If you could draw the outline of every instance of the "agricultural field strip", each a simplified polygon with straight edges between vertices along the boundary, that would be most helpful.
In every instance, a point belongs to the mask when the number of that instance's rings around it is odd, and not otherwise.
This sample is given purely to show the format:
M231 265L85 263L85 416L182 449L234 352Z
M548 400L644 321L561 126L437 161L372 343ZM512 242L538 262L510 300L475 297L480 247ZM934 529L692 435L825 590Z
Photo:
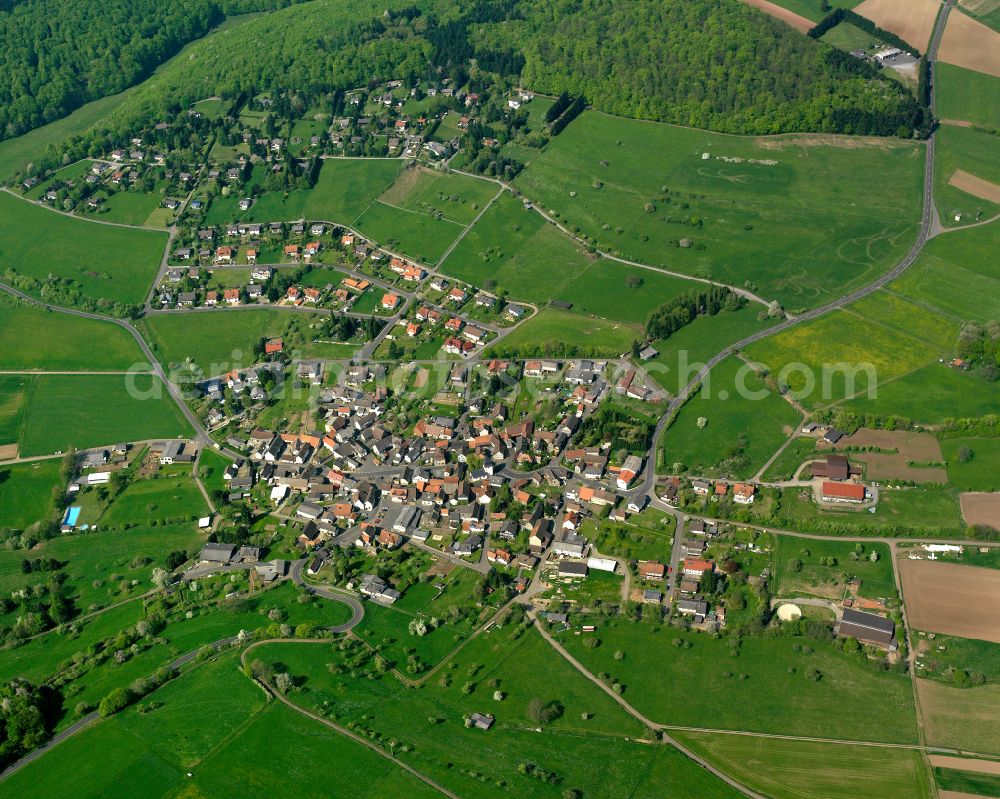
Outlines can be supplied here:
M61 216L78 220L114 227L145 231L165 232L163 228L129 224L93 218L86 216L81 216L71 212L62 211L43 202L28 199L7 187L0 187L0 190L21 201L26 202L50 212Z

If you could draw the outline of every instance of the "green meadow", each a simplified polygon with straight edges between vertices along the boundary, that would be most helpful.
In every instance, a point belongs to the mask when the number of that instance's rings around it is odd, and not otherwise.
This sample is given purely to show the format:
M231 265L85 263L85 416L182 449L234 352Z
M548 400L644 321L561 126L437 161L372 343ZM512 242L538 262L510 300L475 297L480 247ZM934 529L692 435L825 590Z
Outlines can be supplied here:
M25 410L25 400L31 385L31 378L25 375L16 375L0 374L0 445L9 445L17 442Z
M397 208L376 200L353 222L353 226L363 234L389 249L424 263L432 264L439 260L447 248L462 233L463 225L445 218L441 218L425 213Z
M76 371L126 369L145 361L136 342L126 330L110 322L106 323L51 311L25 304L17 304L0 299L0 370L72 370Z
M912 300L917 304L958 320L969 320L983 323L1000 318L1000 268L996 256L1000 243L1000 223L993 223L969 229L939 235L928 242L915 263L888 286L888 290Z
M209 511L206 503L191 475L191 466L163 467L154 478L135 481L129 485L125 489L102 514L98 520L101 526L121 526L133 524L141 518L146 524L155 521L162 523L166 520L184 517L200 517Z
M0 192L0 215L5 220L0 232L0 263L20 274L42 280L52 274L70 281L87 299L103 299L125 303L142 303L159 266L167 234L106 225L74 218L36 205L5 192Z
M870 599L893 598L897 595L889 549L886 545L870 543L862 545L859 553L856 544L847 542L802 539L789 536L777 535L773 561L772 594L790 599L801 596L812 596L840 601L847 589L844 574L861 581L860 595ZM878 556L875 562L870 559L873 552ZM857 560L851 557L858 551Z
M830 13L830 8L855 8L862 0L828 0L825 7L822 0L775 0L775 4L817 23Z
M311 192L305 208L306 214L310 219L321 219L348 225L357 220L373 201L393 183L402 168L402 162L392 159L326 159L324 163L318 182Z
M60 482L60 459L55 459L8 465L0 465L0 528L23 529L38 521L49 519L53 511L53 492Z
M283 337L285 352L292 351L296 345L304 345L310 326L321 318L321 314L292 313L270 309L246 310L190 314L161 314L148 317L143 323L144 333L161 361L172 366L182 365L189 359L208 375L218 375L235 368L248 366L255 362L254 348L262 338Z
M814 306L874 279L906 252L916 233L923 162L922 149L912 143L821 136L760 138L728 136L586 112L548 145L515 182L525 195L603 248L631 259L738 285L748 284L792 310ZM897 187L889 197L869 191L872 181Z
M549 353L571 353L601 357L615 357L628 352L634 340L642 337L642 325L592 317L570 311L546 307L541 309L535 316L520 324L509 334L486 351L502 355L543 355Z
M660 466L668 470L672 464L681 463L690 473L737 477L748 477L754 474L778 448L798 424L800 415L792 406L779 396L765 388L760 378L738 358L730 357L714 367L699 392L686 403L663 437ZM698 426L701 419L705 420L704 426Z
M1000 209L1000 204L973 195L948 184L956 170L962 170L996 185L1000 185L1000 140L995 136L976 129L942 124L935 136L935 199L942 224L946 226L958 226L994 216Z
M787 385L795 397L808 407L823 407L856 397L865 397L867 402L878 402L879 407L886 407L881 390L890 381L916 371L952 354L958 325L930 310L905 304L899 308L888 298L883 302L876 298L829 313L752 344L747 350L747 356L765 365L781 384ZM906 313L912 313L912 325L902 330ZM885 308L887 317L883 323L878 308ZM926 325L915 320L926 319Z
M939 62L935 64L936 96L936 112L943 119L966 121L990 129L1000 129L1000 78L945 63Z
M623 686L623 697L647 717L659 723L720 729L884 742L915 743L917 730L909 676L876 671L866 663L863 654L847 655L839 643L792 637L761 638L744 636L736 648L729 640L642 622L596 619L598 646L592 649L583 645L588 636L561 634L558 640L594 674L605 673ZM821 675L817 682L807 678L808 669L816 669ZM696 697L691 694L692 679L698 684ZM674 639L689 643L690 647L673 644ZM624 653L620 661L614 653Z
M698 370L700 366L730 345L775 323L777 320L760 319L763 308L757 304L750 304L736 311L723 311L713 316L700 316L667 338L652 343L658 354L643 365L650 375L666 390L676 394Z
M945 438L941 443L948 471L949 482L964 491L977 491L981 492L1000 491L1000 441L995 439L973 438Z
M123 441L131 441L189 435L191 431L186 421L160 381L149 374L131 375L39 375L32 377L19 442L20 456L45 455L75 447L79 449Z
M775 799L874 799L890 796L905 796L911 799L931 799L936 795L931 785L928 769L921 753L910 749L888 749L863 746L694 732L675 733L678 741L705 758L748 787Z
M818 457L817 448L817 439L810 437L797 437L792 440L763 473L762 478L766 481L779 481L791 479L800 465L811 458Z
M5 787L22 796L77 796L140 795L152 797L192 792L199 796L238 797L253 793L274 793L293 798L315 796L317 791L336 796L349 794L364 799L401 794L422 799L438 795L415 778L396 769L372 751L276 703L268 706L260 689L238 671L236 657L229 654L187 673L157 691L153 700L161 705L147 714L134 707L94 725L10 778ZM254 762L253 771L247 771L246 763ZM321 757L325 768L315 767Z
M406 689L390 674L359 680L337 664L342 655L327 646L303 644L266 645L254 654L266 663L279 664L302 683L292 700L306 709L396 742L396 756L460 795L490 798L513 794L526 797L561 797L565 789L578 789L584 796L621 797L731 797L733 792L671 748L628 739L645 738L644 731L611 700L554 653L534 630L517 633L512 625L482 633L420 688ZM493 713L498 720L488 733L464 727L463 716L475 711ZM533 721L528 709L535 700L540 704L557 703L562 712L546 725ZM525 762L558 775L556 785L533 777L518 766ZM503 693L501 702L492 698L495 689Z
M491 181L450 172L445 172L419 167L415 167L403 171L392 185L378 197L381 203L420 214L440 215L445 219L468 226L501 188Z
M65 564L60 573L66 578L62 585L64 596L72 599L77 610L82 613L92 611L140 594L152 588L151 575L153 567L164 566L164 560L170 552L181 550L194 554L200 548L202 540L193 522L170 525L143 525L127 530L103 529L69 534L44 542L31 551L31 558L52 558ZM23 574L19 565L27 553L20 551L2 550L0 554L0 585L8 593L39 581L38 574ZM39 657L40 667L31 667L33 675L43 676L48 665L46 658ZM135 484L140 485L161 481L153 480ZM139 520L137 515L129 520L134 524ZM129 584L136 579L140 584L134 587Z

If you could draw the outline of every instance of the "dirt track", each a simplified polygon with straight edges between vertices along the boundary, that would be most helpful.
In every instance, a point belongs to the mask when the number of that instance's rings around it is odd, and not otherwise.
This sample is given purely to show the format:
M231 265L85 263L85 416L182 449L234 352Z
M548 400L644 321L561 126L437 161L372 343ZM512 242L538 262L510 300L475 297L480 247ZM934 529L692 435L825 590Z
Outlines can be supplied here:
M960 503L962 515L966 524L973 525L981 524L993 527L1000 530L1000 493L965 492L960 495Z
M755 7L763 11L769 15L786 23L797 30L804 33L810 30L815 24L810 20L766 0L742 0L747 4Z
M867 0L854 8L855 12L871 20L880 27L896 34L917 49L923 54L927 47L941 4L935 0ZM952 14L951 19L962 14Z
M1000 569L982 568L953 563L903 559L898 564L910 626L915 629L989 641L1000 643Z
M994 203L1000 203L1000 186L957 168L948 181L950 185L976 197Z
M940 45L939 58L943 62L1000 77L1000 34L963 13L951 13L948 18L947 25Z

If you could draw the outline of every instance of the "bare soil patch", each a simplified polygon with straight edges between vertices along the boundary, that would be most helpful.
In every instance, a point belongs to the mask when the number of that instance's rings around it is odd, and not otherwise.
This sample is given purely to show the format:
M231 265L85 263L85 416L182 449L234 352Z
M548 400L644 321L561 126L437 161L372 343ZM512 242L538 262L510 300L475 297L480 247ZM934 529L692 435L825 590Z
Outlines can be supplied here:
M963 518L967 525L985 525L1000 530L1000 493L966 492L960 495L960 505Z
M973 127L973 124L970 122L965 120L947 119L939 119L940 124L958 127L969 128Z
M995 775L1000 775L1000 761L971 758L964 758L945 755L928 755L931 766Z
M1000 570L935 561L902 559L898 564L901 578L903 596L911 626L917 629L1000 643Z
M825 146L849 149L877 148L886 150L901 146L907 146L905 141L873 137L858 137L830 134L792 134L794 135L764 136L755 138L754 145L762 149L777 150L792 147L800 147L804 148Z
M944 790L939 790L938 795L939 799L984 799L986 798L978 794L973 794L965 792Z
M978 21L962 13L950 13L938 53L940 60L954 65L1000 77L1000 34Z
M12 444L0 445L0 460L12 460L18 457L18 445L14 443Z
M943 462L944 458L938 439L933 434L908 431L894 431L860 428L854 434L844 437L837 443L837 448L842 449L849 447L875 447L885 450L895 450L909 461L924 462Z
M938 439L931 434L906 431L890 431L861 428L853 434L844 438L836 445L837 449L876 447L883 450L893 450L897 452L873 453L849 453L849 458L853 461L865 463L867 478L873 480L908 480L918 483L948 483L946 468L912 466L911 463L942 463L944 459Z
M799 31L805 33L809 31L815 24L810 20L802 16L792 12L767 0L742 0L747 4L757 8L771 16L784 22Z
M895 33L922 53L926 50L940 6L938 0L866 0L855 8L855 12L875 22L879 27Z
M1000 203L1000 186L994 183L957 168L948 181L950 185L976 197L994 203Z

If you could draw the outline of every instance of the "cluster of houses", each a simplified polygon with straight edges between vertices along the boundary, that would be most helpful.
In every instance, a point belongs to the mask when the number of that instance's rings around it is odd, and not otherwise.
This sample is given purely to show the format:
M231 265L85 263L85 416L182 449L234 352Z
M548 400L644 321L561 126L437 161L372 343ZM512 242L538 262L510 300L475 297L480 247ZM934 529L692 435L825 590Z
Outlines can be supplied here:
M505 404L472 398L457 416L422 415L405 435L384 422L389 397L384 388L374 387L372 366L352 365L338 385L321 388L318 399L322 427L313 432L287 433L253 428L244 440L233 437L227 442L247 454L224 473L231 501L250 500L278 507L295 519L297 540L302 549L314 553L313 567L319 571L330 546L360 547L372 553L396 549L408 541L438 549L444 555L485 561L512 570L522 591L542 558L552 558L560 578L585 579L590 568L601 568L601 559L590 557L590 543L579 533L584 520L599 515L621 520L644 509L646 499L632 497L626 492L643 471L644 459L632 455L619 466L609 466L605 455L600 473L582 468L592 450L573 450L572 439L589 407L570 395L564 416L549 429L539 429L533 418L511 421ZM215 397L251 383L251 370L233 373L204 387ZM392 586L369 580L361 585L362 593L380 601L393 601ZM566 371L574 380L603 366L585 362L570 362ZM521 477L509 470L520 463L533 467ZM497 360L486 367L501 371L511 364ZM322 362L312 364L321 380ZM502 507L497 507L500 494L507 496ZM559 460L582 467L566 468Z

